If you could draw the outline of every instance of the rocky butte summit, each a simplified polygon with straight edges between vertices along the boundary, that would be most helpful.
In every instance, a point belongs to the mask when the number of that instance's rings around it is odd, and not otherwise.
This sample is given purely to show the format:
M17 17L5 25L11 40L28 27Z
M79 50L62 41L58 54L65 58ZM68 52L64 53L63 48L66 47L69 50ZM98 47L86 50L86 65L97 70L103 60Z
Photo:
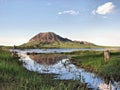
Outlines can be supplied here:
M64 38L52 32L47 32L45 33L40 33L35 36L28 41L31 42L39 42L48 43L59 42L63 42L72 41L66 38Z
M90 48L95 46L97 46L89 42L85 41L73 41L67 38L64 38L52 32L46 32L44 33L40 33L31 38L28 42L22 45L21 46L21 47L26 48Z

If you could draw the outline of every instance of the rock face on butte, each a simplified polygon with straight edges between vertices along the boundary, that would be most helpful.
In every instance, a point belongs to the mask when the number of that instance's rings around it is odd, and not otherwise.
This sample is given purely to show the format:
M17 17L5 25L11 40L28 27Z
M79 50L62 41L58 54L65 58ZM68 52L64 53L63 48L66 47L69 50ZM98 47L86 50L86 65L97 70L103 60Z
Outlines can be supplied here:
M57 42L68 41L72 41L66 38L64 38L52 32L47 32L45 33L40 33L32 38L32 39L29 40L29 42L39 42L48 43Z

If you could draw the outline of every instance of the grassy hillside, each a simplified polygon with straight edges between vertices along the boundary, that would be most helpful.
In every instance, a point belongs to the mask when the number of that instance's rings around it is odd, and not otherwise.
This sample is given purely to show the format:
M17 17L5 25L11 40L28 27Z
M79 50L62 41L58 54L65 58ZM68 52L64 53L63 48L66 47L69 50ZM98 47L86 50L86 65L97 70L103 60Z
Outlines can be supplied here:
M33 42L32 43L30 42L25 44L24 44L19 47L20 48L94 48L99 47L101 46L96 46L96 45L89 43L91 44L81 44L78 42L59 42L47 43Z

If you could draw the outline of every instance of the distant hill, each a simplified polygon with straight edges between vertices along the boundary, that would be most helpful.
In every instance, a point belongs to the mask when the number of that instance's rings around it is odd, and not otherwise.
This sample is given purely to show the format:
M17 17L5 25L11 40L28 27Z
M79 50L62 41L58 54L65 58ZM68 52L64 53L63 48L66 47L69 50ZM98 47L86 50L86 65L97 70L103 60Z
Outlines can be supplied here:
M62 37L52 32L46 32L44 33L40 33L31 38L28 42L20 46L20 47L27 48L90 48L95 47L97 46L92 43L85 41L73 41L69 39L65 38Z
M62 42L70 41L72 41L66 38L64 38L52 32L47 32L45 33L40 33L36 35L28 41L31 42L36 42L49 43L57 42L61 42L64 41Z

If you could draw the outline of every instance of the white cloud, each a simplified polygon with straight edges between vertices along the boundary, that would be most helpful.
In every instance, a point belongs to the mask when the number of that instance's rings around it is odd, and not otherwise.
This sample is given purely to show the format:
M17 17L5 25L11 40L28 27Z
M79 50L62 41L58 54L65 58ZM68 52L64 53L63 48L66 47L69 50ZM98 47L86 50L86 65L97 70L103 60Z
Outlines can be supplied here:
M74 15L79 15L79 11L72 10L68 10L66 11L58 12L59 15L65 14Z
M97 14L104 15L109 14L113 12L115 6L114 5L112 2L108 2L100 6L95 10L92 11L93 16L94 15Z

